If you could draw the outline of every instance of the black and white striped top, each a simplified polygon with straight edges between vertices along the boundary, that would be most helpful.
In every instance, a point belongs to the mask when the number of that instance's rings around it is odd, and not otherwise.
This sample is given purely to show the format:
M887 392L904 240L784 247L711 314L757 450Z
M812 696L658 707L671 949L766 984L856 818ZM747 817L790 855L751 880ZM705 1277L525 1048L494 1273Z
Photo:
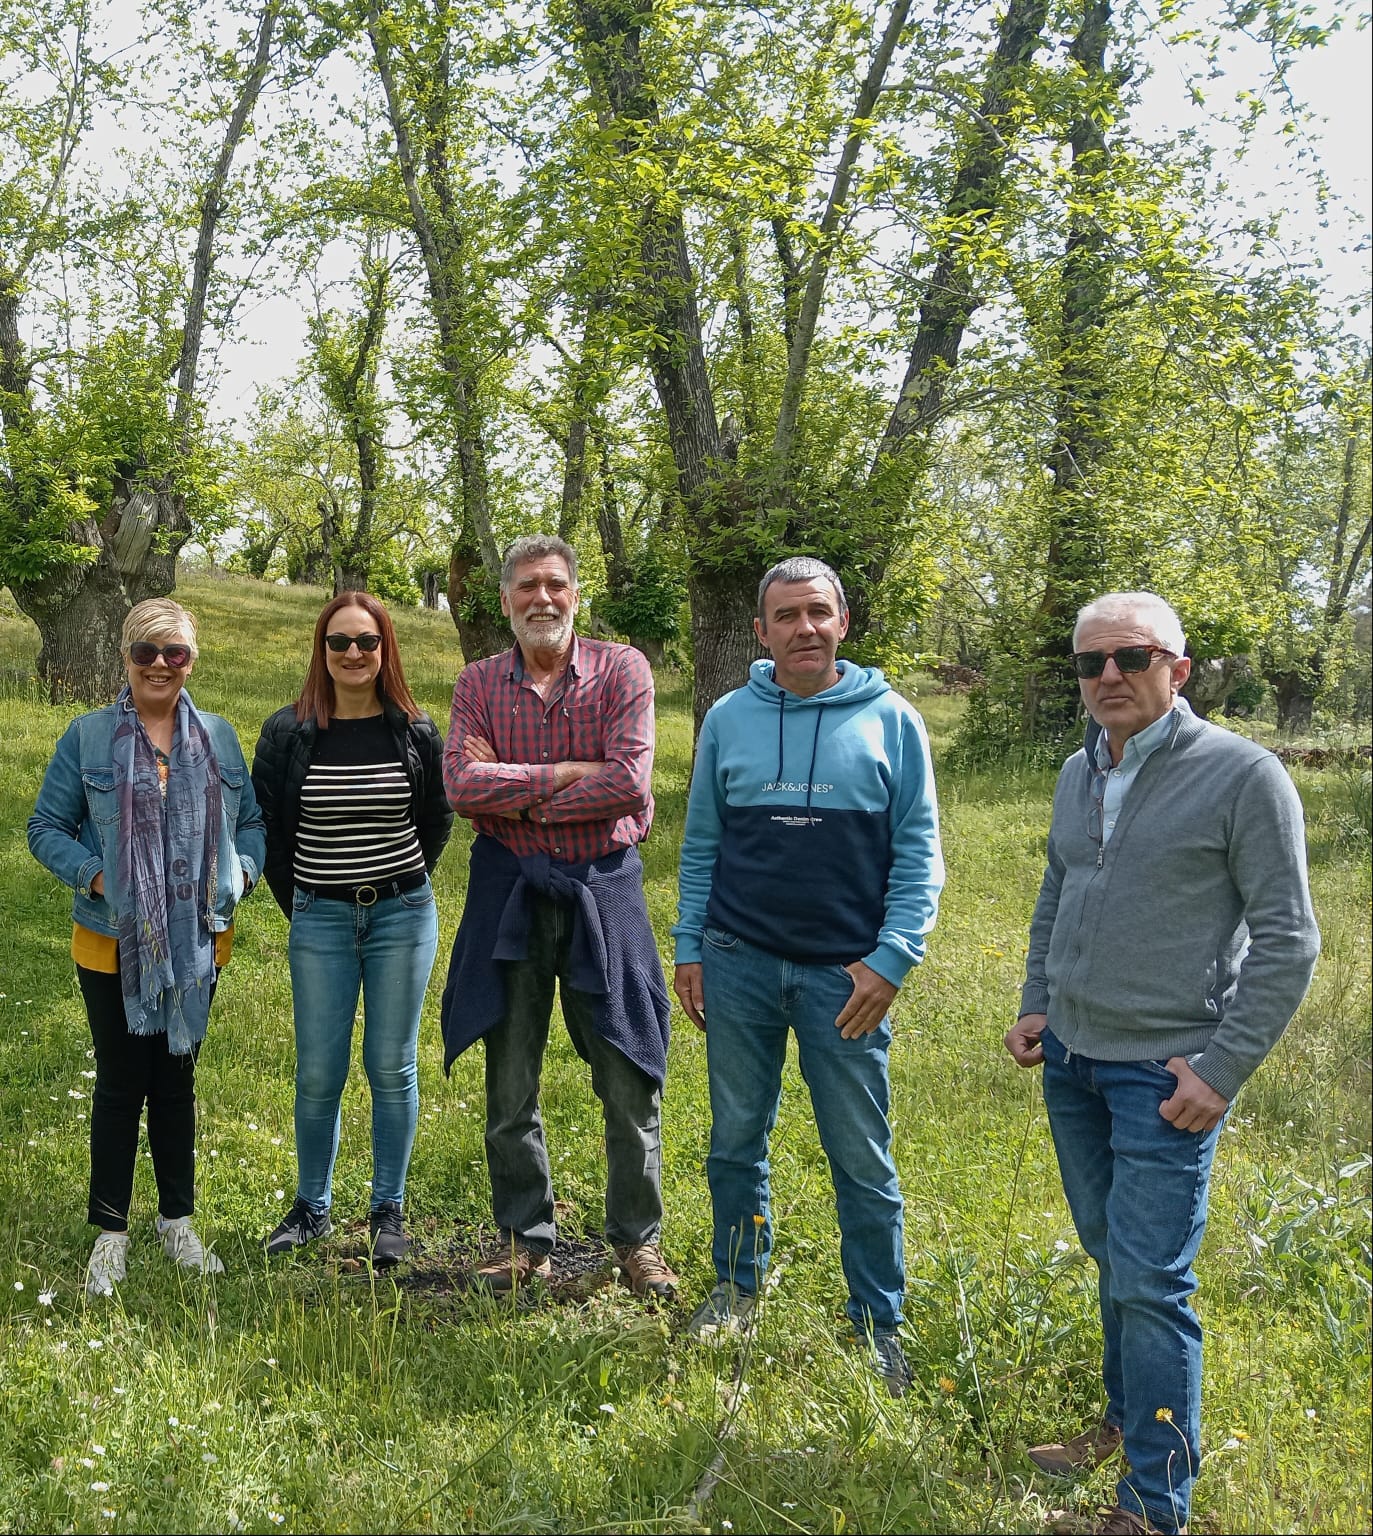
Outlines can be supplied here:
M423 871L425 864L411 813L411 789L391 732L383 714L358 720L333 718L327 730L319 731L310 767L302 785L293 875L297 884L307 887L356 886Z

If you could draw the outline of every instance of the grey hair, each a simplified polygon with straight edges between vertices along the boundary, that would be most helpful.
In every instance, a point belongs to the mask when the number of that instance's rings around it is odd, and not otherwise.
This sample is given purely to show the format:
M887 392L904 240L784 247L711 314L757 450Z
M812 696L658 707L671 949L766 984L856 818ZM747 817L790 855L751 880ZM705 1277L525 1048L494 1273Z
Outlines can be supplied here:
M1180 619L1172 606L1156 594L1148 591L1129 591L1103 594L1081 608L1076 617L1073 634L1073 647L1077 648L1078 636L1084 625L1096 621L1135 621L1153 635L1155 643L1180 658L1186 653L1186 642Z
M577 555L572 546L558 536L543 534L529 534L516 539L506 550L501 567L500 586L508 591L516 569L520 565L552 556L561 557L567 565L570 582L575 586L577 582Z
M829 581L834 588L841 617L848 613L848 606L840 578L831 567L819 559L808 556L793 556L779 562L769 569L760 581L757 599L757 612L760 623L766 629L765 594L771 585L778 582L789 584L822 579Z
M127 657L133 644L143 641L164 642L183 641L188 645L193 659L198 658L196 619L190 612L170 598L160 597L146 599L133 606L125 617L121 635L121 652Z

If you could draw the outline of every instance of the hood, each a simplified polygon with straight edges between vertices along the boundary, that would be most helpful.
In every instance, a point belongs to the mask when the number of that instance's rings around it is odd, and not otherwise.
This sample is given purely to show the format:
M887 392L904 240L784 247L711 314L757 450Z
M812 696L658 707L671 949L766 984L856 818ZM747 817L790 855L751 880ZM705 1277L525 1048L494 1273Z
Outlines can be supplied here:
M879 668L865 667L841 659L837 662L839 677L836 683L822 692L808 696L800 696L783 689L773 681L774 663L769 659L758 659L751 664L747 686L754 695L774 705L782 702L787 710L848 704L868 701L890 691L890 685Z
M811 811L816 766L820 751L822 721L827 707L843 710L852 705L865 703L891 690L880 669L860 667L845 661L838 661L839 678L830 688L811 696L799 696L781 687L773 680L774 662L761 658L751 664L748 684L749 692L769 706L776 706L778 729L776 783L780 785L786 779L786 720L789 713L795 719L799 711L810 711L806 718L814 721L805 786L807 816Z

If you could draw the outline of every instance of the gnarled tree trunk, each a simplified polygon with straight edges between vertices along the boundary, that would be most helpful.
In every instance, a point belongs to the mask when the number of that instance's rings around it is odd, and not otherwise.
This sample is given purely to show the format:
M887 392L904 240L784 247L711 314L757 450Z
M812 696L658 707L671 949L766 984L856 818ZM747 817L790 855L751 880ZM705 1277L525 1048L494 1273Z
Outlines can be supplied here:
M460 542L454 548L450 558L447 597L465 661L473 661L509 648L513 641L508 622L492 614L486 605L486 600L495 587L476 550Z
M124 618L133 604L174 589L176 555L192 531L183 496L177 488L177 474L192 451L198 402L198 369L217 234L230 170L268 71L281 0L268 0L259 17L254 57L242 83L214 165L201 191L201 216L179 351L175 361L175 402L170 413L174 450L173 467L154 477L147 462L130 462L113 478L111 500L102 517L74 523L66 529L66 542L91 550L93 558L79 563L51 564L37 576L10 582L16 603L38 626L42 643L36 664L54 702L68 697L95 704L112 698L124 679L118 644ZM4 437L23 431L35 412L31 376L24 357L17 318L23 275L0 274L0 391L4 396ZM25 490L12 484L9 489L21 521L39 515L40 507L24 502Z

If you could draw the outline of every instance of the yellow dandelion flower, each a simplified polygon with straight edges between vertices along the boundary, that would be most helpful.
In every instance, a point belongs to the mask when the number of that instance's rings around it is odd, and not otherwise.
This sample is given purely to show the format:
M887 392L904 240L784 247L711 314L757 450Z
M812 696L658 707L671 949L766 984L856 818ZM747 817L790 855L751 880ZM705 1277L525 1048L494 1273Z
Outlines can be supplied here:
M1173 1423L1173 1410L1169 1407L1161 1407L1156 1410L1155 1417L1156 1421L1169 1423Z
M938 1379L938 1384L941 1391L947 1394L953 1394L956 1390L956 1382L951 1378L947 1376L940 1376Z
M765 1217L760 1213L753 1214L753 1222L756 1228L760 1228L764 1226L765 1222Z
M1242 1442L1248 1441L1250 1437L1247 1431L1240 1429L1235 1429L1230 1432L1234 1438Z

